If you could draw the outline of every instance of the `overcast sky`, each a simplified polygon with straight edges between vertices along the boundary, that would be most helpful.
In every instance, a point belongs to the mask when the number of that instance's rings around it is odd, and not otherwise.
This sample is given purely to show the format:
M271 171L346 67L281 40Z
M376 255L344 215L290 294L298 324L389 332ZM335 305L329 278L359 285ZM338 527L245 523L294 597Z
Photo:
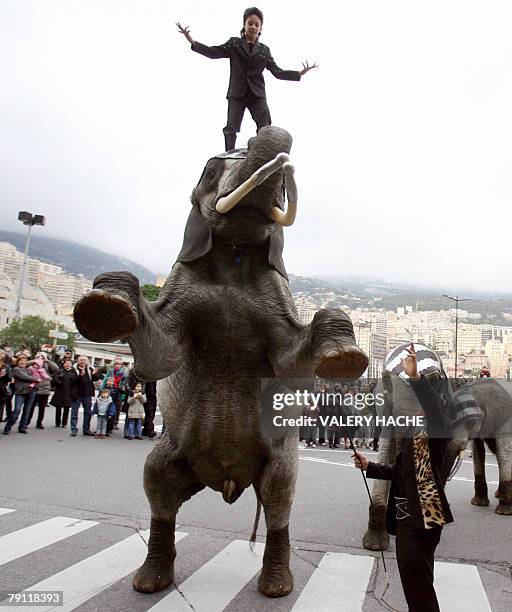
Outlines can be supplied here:
M278 81L266 71L267 96L274 124L287 128L295 138L292 153L300 195L297 223L286 231L285 261L289 272L304 275L360 275L443 287L512 291L512 120L511 37L512 5L508 0L487 2L470 0L297 2L292 0L260 4L265 16L261 41L269 46L280 68L299 69L303 60L317 61L320 67L297 82ZM157 272L166 273L176 259L190 207L189 197L208 158L223 150L229 60L213 61L192 52L173 22L191 26L192 37L207 44L219 44L238 34L247 2L188 0L0 0L0 227L22 230L16 219L18 209L47 215L47 227L35 229L41 235L66 238L130 258ZM244 145L255 129L248 112L237 142Z

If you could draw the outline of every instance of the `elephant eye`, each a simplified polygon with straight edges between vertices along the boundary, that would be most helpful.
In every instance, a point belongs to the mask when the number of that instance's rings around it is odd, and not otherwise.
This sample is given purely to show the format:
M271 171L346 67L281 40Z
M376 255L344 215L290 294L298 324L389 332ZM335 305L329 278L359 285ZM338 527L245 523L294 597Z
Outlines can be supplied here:
M216 174L216 169L213 167L212 167L207 170L206 177L207 180L210 180L214 178Z

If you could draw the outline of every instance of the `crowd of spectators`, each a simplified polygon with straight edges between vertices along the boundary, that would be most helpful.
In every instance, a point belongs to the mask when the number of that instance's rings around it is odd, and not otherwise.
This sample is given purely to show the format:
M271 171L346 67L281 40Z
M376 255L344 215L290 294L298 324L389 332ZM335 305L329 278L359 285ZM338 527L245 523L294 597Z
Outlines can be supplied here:
M309 425L300 428L300 440L304 442L306 447L327 446L332 449L344 448L349 450L351 439L355 447L373 449L377 452L381 428L370 425L359 427L351 427L347 425L326 425L322 423L341 422L348 416L355 413L354 408L357 402L357 413L364 416L377 416L375 401L369 401L369 397L374 399L375 381L367 383L360 381L357 385L320 383L316 390L320 400L316 406L312 404L304 407L303 416L308 418ZM357 396L357 401L349 401Z
M100 438L110 437L114 430L119 430L120 415L125 412L124 437L129 440L155 437L154 421L157 404L155 381L144 382L137 378L132 368L124 365L121 357L115 357L112 366L97 369L91 366L87 357L78 355L75 360L70 350L59 356L40 350L33 357L29 349L15 351L5 345L0 351L0 421L4 423L3 435L9 435L16 426L19 433L27 435L37 407L36 429L45 429L44 418L49 405L54 409L56 428L67 428L69 422L70 436L76 437L79 430L79 413L82 406L82 435ZM91 431L92 416L96 416L96 432Z

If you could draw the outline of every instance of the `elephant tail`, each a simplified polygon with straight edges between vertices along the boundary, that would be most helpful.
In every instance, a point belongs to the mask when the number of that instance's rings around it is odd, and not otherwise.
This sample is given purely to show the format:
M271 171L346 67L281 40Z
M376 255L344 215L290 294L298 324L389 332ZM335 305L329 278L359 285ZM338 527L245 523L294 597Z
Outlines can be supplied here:
M257 531L259 523L261 512L262 505L260 500L261 499L257 498L257 505L255 518L254 522L253 529L250 539L250 543L251 549L254 553L254 547L253 545L256 540Z

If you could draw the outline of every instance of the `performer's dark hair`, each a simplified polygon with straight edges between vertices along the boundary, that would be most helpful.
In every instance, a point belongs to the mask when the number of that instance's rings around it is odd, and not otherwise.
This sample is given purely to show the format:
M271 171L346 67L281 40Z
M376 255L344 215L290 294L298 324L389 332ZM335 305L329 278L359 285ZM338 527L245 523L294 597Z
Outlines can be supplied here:
M261 24L263 24L263 14L261 10L256 7L249 7L244 11L243 18L243 26L240 32L241 36L245 36L245 23L247 19L248 18L253 15L256 15L260 20ZM261 30L258 35L258 37L261 33Z

